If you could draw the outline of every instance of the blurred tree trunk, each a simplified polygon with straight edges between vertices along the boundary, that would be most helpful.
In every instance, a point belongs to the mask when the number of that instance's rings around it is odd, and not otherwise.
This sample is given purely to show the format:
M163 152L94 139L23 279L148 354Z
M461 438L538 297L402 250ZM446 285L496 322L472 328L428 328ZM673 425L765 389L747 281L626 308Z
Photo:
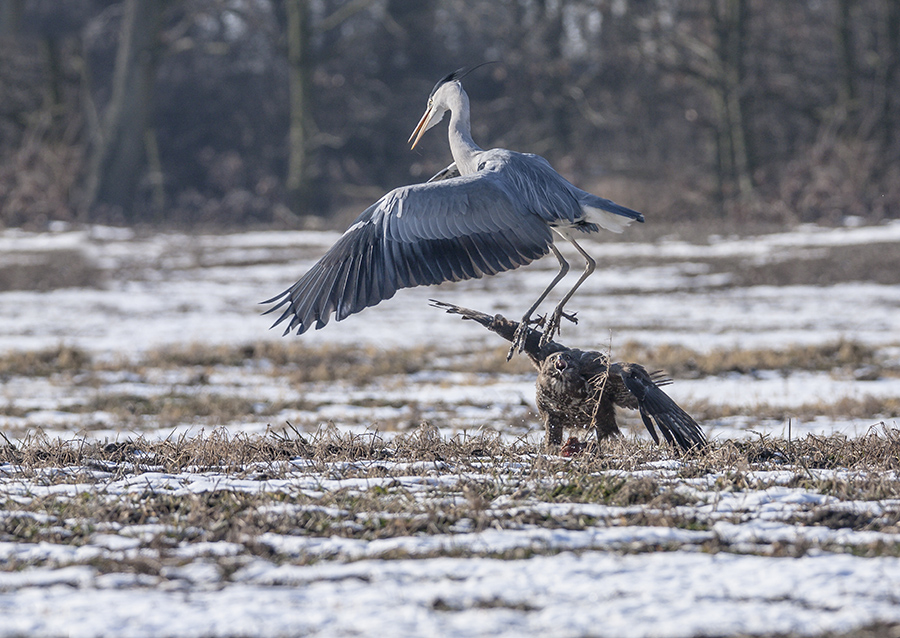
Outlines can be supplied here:
M540 79L542 90L532 92L532 100L539 95L542 103L540 107L551 124L551 139L545 142L549 147L570 149L570 124L567 107L571 98L565 88L570 79L568 64L563 55L562 47L564 38L563 17L563 9L560 3L547 0L539 0L538 5L541 16L542 31L540 38L544 50L542 75ZM549 148L541 151L548 152Z
M286 182L292 210L297 214L303 214L309 206L310 198L309 103L311 71L310 38L311 33L307 0L286 0L290 103L289 146L289 156L288 171Z
M840 69L839 106L847 113L854 109L857 96L856 78L857 70L851 13L852 0L838 0L838 9L835 33Z
M114 71L111 96L101 123L98 138L94 140L86 177L87 206L89 210L99 205L108 205L121 210L126 220L133 221L133 209L136 192L146 163L146 143L149 127L158 54L158 36L161 20L162 0L125 0Z
M24 0L2 0L0 3L0 37L15 36L18 32L24 8Z
M886 33L886 39L885 50L882 54L883 61L881 75L882 108L881 119L883 127L882 136L882 142L885 148L889 149L894 142L900 118L900 68L900 3L895 0L884 0L886 13L885 27Z
M61 96L63 79L62 64L59 39L52 34L42 38L47 65L48 76L47 81L47 105L52 113L61 102Z
M719 121L718 158L720 191L724 195L735 193L743 198L750 195L753 189L749 148L748 124L743 94L745 81L745 47L749 14L748 0L712 0L716 27L716 53L719 72L712 85L712 94Z
M393 33L397 40L396 45L403 52L392 51L385 67L392 77L398 67L398 59L408 63L408 67L401 66L400 71L405 74L422 74L428 77L434 76L436 70L446 73L464 65L460 62L438 59L438 49L432 40L437 34L436 3L431 0L388 0L386 10L395 25Z
M716 199L722 208L730 202L749 199L753 194L753 153L751 147L751 124L748 112L749 91L745 60L750 18L749 0L700 0L695 6L696 11L686 14L695 21L684 21L684 26L673 30L676 53L665 62L669 73L685 73L694 78L704 93L712 109L715 156Z
M31 34L38 38L41 43L47 66L47 89L45 105L50 113L54 115L55 108L61 101L62 65L59 46L60 34L53 29L33 29ZM0 0L0 38L15 38L20 32L25 6L25 0Z

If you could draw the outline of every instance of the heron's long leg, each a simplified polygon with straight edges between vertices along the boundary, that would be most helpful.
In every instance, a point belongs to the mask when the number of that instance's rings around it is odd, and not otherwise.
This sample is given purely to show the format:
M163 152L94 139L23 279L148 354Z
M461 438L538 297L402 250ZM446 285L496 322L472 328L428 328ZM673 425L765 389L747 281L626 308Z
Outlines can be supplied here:
M532 315L546 298L550 292L565 276L568 272L570 267L568 263L553 243L549 246L559 262L559 270L557 274L554 278L524 315L514 335L513 341L507 356L509 361L515 352L524 350L525 339Z
M559 333L560 322L565 304L569 301L581 284L593 273L596 266L596 262L587 252L582 249L578 243L571 238L567 238L585 260L585 269L580 277L569 291L560 301L549 318L545 326L542 338L541 345L548 343L553 337L554 332Z

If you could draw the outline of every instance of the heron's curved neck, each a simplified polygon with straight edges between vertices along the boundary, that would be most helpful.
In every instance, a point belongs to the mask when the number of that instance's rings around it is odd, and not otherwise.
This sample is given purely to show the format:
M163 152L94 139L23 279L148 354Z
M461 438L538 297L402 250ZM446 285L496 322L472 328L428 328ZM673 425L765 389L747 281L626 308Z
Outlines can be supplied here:
M449 142L452 155L457 167L463 176L477 172L477 157L483 150L476 145L471 136L470 111L468 97L461 88L450 109L451 113L449 124Z

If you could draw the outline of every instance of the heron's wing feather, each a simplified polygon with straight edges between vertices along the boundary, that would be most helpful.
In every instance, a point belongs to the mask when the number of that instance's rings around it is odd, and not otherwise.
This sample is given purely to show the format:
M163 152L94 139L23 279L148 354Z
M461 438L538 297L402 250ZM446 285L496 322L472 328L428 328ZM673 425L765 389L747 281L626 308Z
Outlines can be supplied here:
M670 444L676 444L685 450L705 446L707 440L700 426L657 385L649 374L642 367L635 364L612 364L611 370L620 374L626 387L635 396L644 423L654 440L659 442L652 424L656 425Z
M493 172L481 172L474 175L447 179L400 188L390 192L364 212L310 271L283 293L262 303L276 303L267 313L284 308L275 325L287 321L287 332L303 333L314 325L319 328L325 325L333 314L339 320L392 297L398 289L480 277L516 268L547 254L552 238L550 229L545 221L519 204Z
M427 182L433 182L456 177L459 177L461 174L455 162L454 162L449 165L430 178Z
M645 222L641 213L580 189L558 174L544 158L537 155L501 151L507 155L501 157L503 164L502 170L512 170L512 179L523 178L517 186L524 193L532 192L533 205L537 206L543 216L552 222L573 222L580 219L597 224L606 229L615 232L622 232L632 221Z

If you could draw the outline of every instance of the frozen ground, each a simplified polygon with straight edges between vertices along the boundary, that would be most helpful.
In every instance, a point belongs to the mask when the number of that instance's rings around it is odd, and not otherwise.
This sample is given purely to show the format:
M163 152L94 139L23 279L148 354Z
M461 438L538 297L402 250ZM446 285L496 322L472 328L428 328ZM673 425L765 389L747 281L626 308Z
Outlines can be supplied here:
M565 462L540 475L541 457L525 455L514 461L482 456L480 461L306 461L251 464L239 472L196 470L167 471L152 465L154 453L134 450L144 465L96 460L85 466L33 468L0 464L0 479L7 501L0 527L19 539L0 543L0 636L300 636L304 635L607 636L819 635L883 623L893 632L900 621L899 498L875 497L865 472L795 468L711 471L692 460L639 462L634 470L590 470ZM887 472L877 483L897 495L897 471Z
M661 461L571 475L565 464L548 473L541 456L494 460L487 474L467 462L434 462L426 468L398 460L306 463L298 457L271 468L164 467L134 458L60 464L0 463L0 636L495 635L601 636L824 635L887 622L886 637L900 625L900 496L895 469L880 477L884 489L848 490L865 470L811 469L775 456L759 465L696 470L690 460ZM40 292L16 284L0 294L0 359L51 352L49 371L10 363L0 371L0 432L22 450L35 442L34 432L73 441L184 440L224 430L259 437L291 425L306 436L326 426L339 432L402 438L427 421L445 438L495 431L505 443L536 441L541 434L533 410L533 376L521 362L505 366L498 337L427 306L429 297L515 318L553 275L553 259L489 279L400 292L389 302L305 336L282 338L258 302L285 289L337 238L334 232L261 232L230 235L133 234L126 230L97 227L38 234L0 232L1 281L40 281ZM864 363L720 369L678 376L666 391L696 415L714 441L817 436L894 436L900 389L900 287L878 265L895 263L900 226L800 228L772 236L610 241L590 245L601 265L573 302L581 323L563 328L566 345L618 351L683 347L695 353L821 349L840 342L871 350ZM606 480L611 472L657 486L635 502L570 499L568 486ZM251 523L191 521L190 510L211 495L247 495ZM368 368L312 373L306 349L287 350L299 359L279 363L265 352L298 344L315 354L361 352ZM137 513L160 499L172 499L161 511L185 509L182 519ZM396 516L425 517L434 524L390 527ZM343 500L388 499L362 512ZM566 488L536 497L549 480ZM372 518L389 522L371 534ZM627 438L645 438L638 423Z
M429 297L515 318L552 277L555 261L548 258L524 268L487 279L399 291L394 298L349 319L297 337L283 338L258 303L288 287L338 237L334 232L253 232L229 235L132 234L129 230L94 227L38 234L10 230L0 234L0 271L14 264L45 264L47 291L15 290L0 293L0 352L35 351L64 347L83 349L108 369L85 375L6 375L0 400L8 405L0 414L0 427L17 436L38 426L57 436L81 434L105 439L136 432L166 436L226 425L232 431L260 432L288 421L311 430L326 422L358 429L433 421L450 433L486 427L518 436L534 430L532 376L525 365L488 369L452 363L467 353L492 352L499 361L503 349L496 335L427 306ZM611 350L613 357L628 343L653 348L681 345L696 351L819 347L844 341L874 349L873 365L737 370L677 379L669 391L682 404L704 408L711 437L743 436L749 430L786 436L789 417L792 435L839 432L857 436L893 414L890 403L900 395L900 287L883 274L900 245L900 222L874 227L825 228L803 226L789 232L752 237L702 237L695 243L667 237L645 242L612 240L591 246L601 263L573 303L581 323L565 327L561 339L569 346ZM262 342L323 348L371 348L388 358L395 351L420 360L415 373L300 384L296 378L273 375L264 361L209 368L115 368L118 361L140 364L147 353L169 348L214 347L235 349ZM90 410L100 396L166 397L174 394L241 398L271 408L231 420L180 419L125 419L107 410ZM95 286L53 287L54 269L86 269Z

